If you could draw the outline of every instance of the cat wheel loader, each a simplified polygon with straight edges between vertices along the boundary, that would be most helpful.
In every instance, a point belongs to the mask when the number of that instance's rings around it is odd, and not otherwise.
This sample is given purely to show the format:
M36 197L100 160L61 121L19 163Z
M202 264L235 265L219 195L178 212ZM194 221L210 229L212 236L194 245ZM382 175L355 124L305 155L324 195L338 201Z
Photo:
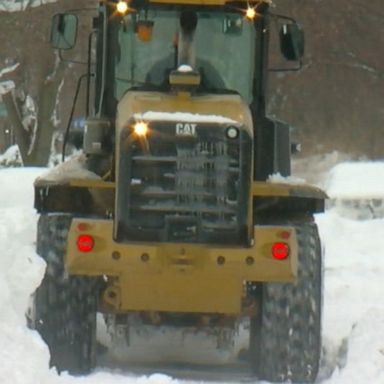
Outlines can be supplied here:
M234 348L241 323L247 326L246 348L238 353L259 379L274 381L313 382L318 372L321 346L322 272L321 246L313 214L323 211L325 194L313 186L289 181L292 147L289 125L269 118L266 113L268 61L272 29L278 26L278 49L289 68L299 66L304 50L303 31L294 19L271 13L269 1L189 0L132 0L100 2L93 15L93 29L89 37L87 70L82 79L86 80L86 118L81 155L74 157L37 179L35 183L35 206L39 214L37 241L37 252L47 263L44 279L34 294L32 325L49 346L52 367L75 374L88 374L96 364L98 318L102 316L112 340L133 347L135 336L170 331L213 336L217 350ZM51 42L63 54L75 46L79 17L89 17L90 12L56 14L52 20ZM158 357L173 352L171 347L158 352ZM279 182L270 175L280 174Z

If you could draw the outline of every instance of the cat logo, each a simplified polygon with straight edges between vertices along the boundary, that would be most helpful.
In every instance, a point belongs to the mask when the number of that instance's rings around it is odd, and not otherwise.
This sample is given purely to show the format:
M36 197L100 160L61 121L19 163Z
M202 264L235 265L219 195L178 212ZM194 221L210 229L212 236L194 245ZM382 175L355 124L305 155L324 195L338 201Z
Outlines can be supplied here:
M193 123L177 123L176 126L176 135L183 136L195 136L196 134L196 128L197 124Z

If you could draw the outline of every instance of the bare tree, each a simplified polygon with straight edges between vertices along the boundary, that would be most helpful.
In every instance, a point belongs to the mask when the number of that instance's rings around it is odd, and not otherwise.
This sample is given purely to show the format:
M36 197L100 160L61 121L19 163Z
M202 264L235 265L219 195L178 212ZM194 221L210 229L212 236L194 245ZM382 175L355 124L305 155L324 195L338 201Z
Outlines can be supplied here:
M299 128L294 131L297 140L303 144L303 155L328 152L336 150L378 159L384 157L384 75L384 64L381 53L384 42L384 13L382 9L382 0L294 0L275 0L275 12L292 16L302 23L306 32L306 53L303 70L297 73L272 75L270 81L270 93L269 112ZM25 0L16 4L25 11L11 12L1 12L11 5L12 1L0 0L0 70L19 64L17 68L0 77L0 81L13 80L15 88L6 100L22 155L24 164L46 165L50 153L53 134L65 126L75 87L75 80L85 69L59 62L48 43L51 14L67 9L79 8L79 2L75 0L58 0L56 4L46 0ZM81 7L95 7L97 0L82 0ZM87 38L79 38L79 44ZM84 46L78 51L86 51ZM44 6L34 7L46 2Z
M50 3L40 7L34 7L48 1L23 1L19 8L24 11L6 12L0 12L0 33L2 44L0 48L0 70L5 68L5 73L0 77L0 81L10 81L14 82L14 88L2 93L2 98L7 110L9 118L12 123L16 139L24 165L32 165L43 166L47 165L52 146L52 139L58 130L62 130L67 120L61 119L69 108L71 103L75 80L83 69L60 60L49 44L49 36L50 24L52 15L70 8L75 8L79 6L78 1L72 0L61 0L56 3ZM96 3L90 0L87 2Z
M275 0L277 13L287 14L296 18L303 25L306 35L306 51L303 71L287 75L280 74L271 79L270 112L287 121L297 128L295 132L296 137L303 145L303 155L317 154L336 150L354 155L375 158L384 158L384 102L384 65L381 52L384 45L384 30L382 0L340 0L336 1L328 0Z

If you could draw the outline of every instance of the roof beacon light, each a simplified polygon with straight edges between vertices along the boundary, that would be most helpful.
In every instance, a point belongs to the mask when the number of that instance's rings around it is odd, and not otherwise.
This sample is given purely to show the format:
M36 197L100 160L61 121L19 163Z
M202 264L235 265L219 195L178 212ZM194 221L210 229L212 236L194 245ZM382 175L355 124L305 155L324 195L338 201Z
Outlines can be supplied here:
M137 136L141 136L142 137L147 135L148 131L148 125L144 122L138 122L134 124L134 131Z
M116 8L117 12L123 15L127 13L128 9L129 9L128 4L126 1L118 1L116 5Z
M254 7L248 6L247 10L246 8L245 16L248 20L252 21L256 18L257 14L257 13Z

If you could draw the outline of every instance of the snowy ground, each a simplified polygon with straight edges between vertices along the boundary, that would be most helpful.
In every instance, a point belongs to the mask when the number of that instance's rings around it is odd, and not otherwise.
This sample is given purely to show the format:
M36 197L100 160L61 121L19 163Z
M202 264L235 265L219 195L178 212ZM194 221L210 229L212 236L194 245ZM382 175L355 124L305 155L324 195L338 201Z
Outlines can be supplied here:
M319 382L326 384L384 384L384 265L381 242L384 238L384 219L379 218L360 220L352 220L350 215L345 215L345 206L341 211L338 203L317 218L325 250L325 280L323 333L324 357ZM34 253L36 214L33 209L32 181L45 170L19 168L15 169L0 169L0 362L0 384L179 384L182 380L178 377L156 373L145 376L121 371L99 370L87 377L77 378L66 375L58 376L56 372L48 369L49 351L37 333L27 329L24 314L30 294L39 283L44 272L44 264ZM384 195L384 178L379 176L384 173L384 163L347 165L345 170L334 171L323 180L335 203L343 193L349 192L348 199L352 199L365 193L364 198L373 198L377 200ZM222 373L215 380L221 382L242 382ZM209 378L197 381L183 379L184 383L199 383ZM344 178L347 172L347 181L355 179L357 183L347 184ZM368 197L365 192L367 185L371 189Z

